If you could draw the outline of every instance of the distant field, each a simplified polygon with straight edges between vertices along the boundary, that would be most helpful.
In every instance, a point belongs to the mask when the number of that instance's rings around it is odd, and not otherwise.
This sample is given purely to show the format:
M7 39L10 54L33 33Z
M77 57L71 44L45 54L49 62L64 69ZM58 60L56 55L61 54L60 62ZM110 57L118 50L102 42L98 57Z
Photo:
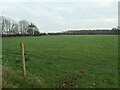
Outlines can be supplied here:
M112 35L84 35L76 36L72 35L70 36L51 36L29 37L12 37L8 38L6 37L2 39L3 48L3 55L2 59L3 63L3 87L10 87L14 88L21 87L33 87L40 88L38 87L47 88L67 87L84 88L117 88L118 86L118 36ZM25 46L26 66L27 74L26 79L23 80L22 75L21 55L20 51L20 47L19 42L23 42Z

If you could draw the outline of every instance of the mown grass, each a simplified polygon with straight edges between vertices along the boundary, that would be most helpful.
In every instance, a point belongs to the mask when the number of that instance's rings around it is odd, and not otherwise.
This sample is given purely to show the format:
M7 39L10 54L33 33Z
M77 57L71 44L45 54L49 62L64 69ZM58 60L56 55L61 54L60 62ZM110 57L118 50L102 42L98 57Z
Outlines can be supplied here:
M43 87L47 88L51 87L53 88L61 86L65 87L92 88L117 88L118 86L118 36L112 35L78 35L74 36L54 36L32 37L17 37L3 38L2 40L3 48L3 55L2 59L3 63L3 67L4 66L12 69L7 71L13 71L15 77L17 73L18 82L17 83L15 78L10 79L12 75L8 75L4 77L3 81L3 87ZM22 71L21 58L19 42L23 42L25 46L25 51L27 75L25 81L21 82L22 78L22 74L21 69ZM81 71L83 74L84 72L84 76L80 76ZM36 85L35 84L35 83L40 83ZM5 80L6 83L4 83ZM15 85L13 84L16 83Z

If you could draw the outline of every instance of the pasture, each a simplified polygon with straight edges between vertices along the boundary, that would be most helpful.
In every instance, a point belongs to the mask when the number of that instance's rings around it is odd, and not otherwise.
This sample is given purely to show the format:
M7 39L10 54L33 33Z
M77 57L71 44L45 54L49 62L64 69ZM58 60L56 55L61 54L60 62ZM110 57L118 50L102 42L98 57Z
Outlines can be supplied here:
M60 35L62 36L41 36L31 37L33 36L25 37L4 37L2 40L2 49L3 81L3 87L22 88L20 87L26 88L30 87L31 88L59 88L57 87L64 88L62 87L67 88L65 87L72 88L117 88L118 86L118 36L116 35L71 35L65 36ZM23 42L25 46L25 52L26 68L27 74L25 79L22 78L22 66L21 57L20 46L20 42Z

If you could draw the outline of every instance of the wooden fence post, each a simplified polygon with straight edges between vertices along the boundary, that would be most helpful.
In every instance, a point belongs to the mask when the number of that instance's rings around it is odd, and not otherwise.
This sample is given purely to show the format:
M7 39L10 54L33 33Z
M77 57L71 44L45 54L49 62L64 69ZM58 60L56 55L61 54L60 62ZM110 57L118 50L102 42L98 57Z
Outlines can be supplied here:
M22 62L22 74L25 79L26 76L26 71L25 62L24 49L24 44L22 43L20 43L21 52Z

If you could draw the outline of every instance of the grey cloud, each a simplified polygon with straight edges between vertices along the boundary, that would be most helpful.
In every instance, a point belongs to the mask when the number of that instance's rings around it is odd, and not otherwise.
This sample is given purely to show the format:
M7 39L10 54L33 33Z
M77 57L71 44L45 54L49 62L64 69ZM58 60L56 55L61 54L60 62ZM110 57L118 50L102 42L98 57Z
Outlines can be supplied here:
M111 2L103 4L102 3L94 2L84 3L86 2L73 3L69 2L59 3L50 3L46 2L48 3L17 3L10 5L4 5L0 6L0 14L6 15L13 18L13 19L15 18L17 20L21 19L25 19L34 23L39 27L41 31L46 32L57 31L61 31L69 29L80 29L87 28L85 29L92 28L112 28L113 26L117 26L117 19L118 12L117 3L115 2Z

